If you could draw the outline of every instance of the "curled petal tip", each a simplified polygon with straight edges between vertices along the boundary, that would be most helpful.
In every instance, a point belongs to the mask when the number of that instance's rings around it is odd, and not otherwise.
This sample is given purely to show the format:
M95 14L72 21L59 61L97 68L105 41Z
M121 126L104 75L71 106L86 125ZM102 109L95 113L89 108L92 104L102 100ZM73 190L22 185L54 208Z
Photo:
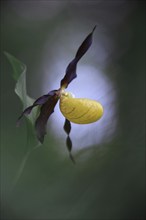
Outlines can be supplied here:
M71 161L74 163L72 164L76 164L75 160L71 153L70 152L70 156L69 154Z

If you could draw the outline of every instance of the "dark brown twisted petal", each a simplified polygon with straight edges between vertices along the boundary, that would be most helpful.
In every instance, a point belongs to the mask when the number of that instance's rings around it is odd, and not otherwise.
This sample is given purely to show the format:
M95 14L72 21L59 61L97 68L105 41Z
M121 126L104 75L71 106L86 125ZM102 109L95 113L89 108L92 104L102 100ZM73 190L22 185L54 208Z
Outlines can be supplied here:
M67 134L66 144L69 151L69 154L71 159L74 164L75 162L75 161L71 153L72 147L72 143L71 139L69 135L71 130L71 124L69 120L67 119L65 119L64 128L64 129Z
M48 97L48 100L41 106L40 113L35 123L35 127L37 135L38 140L42 143L43 143L45 134L46 134L46 125L48 120L50 116L54 111L54 109L56 105L59 98L58 95L54 94L54 95Z
M39 106L37 105L42 105L46 102L48 102L46 101L50 98L49 97L55 94L56 90L53 90L51 91L47 94L40 97L33 103L34 104L30 106L25 109L20 116L17 121L17 125L19 125L21 118L25 115L29 115L34 107Z
M92 43L92 36L94 31L96 27L97 26L95 26L92 31L86 38L80 46L76 54L74 59L71 61L67 67L66 72L64 77L61 81L61 87L63 88L67 88L69 84L73 79L77 77L76 71L77 65L78 62L81 58L87 51L91 45Z
M65 119L64 129L67 134L69 135L69 134L71 130L71 124L69 120L67 119Z

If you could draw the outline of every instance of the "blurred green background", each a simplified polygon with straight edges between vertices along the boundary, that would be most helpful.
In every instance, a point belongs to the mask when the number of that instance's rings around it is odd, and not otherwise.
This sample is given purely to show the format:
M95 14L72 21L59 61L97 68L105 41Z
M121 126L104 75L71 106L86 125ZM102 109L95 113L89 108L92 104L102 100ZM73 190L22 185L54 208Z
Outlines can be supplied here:
M122 219L145 219L145 62L146 58L145 53L146 39L145 32L145 1L126 1L119 1L5 1L1 1L1 99L0 103L1 109L1 188L1 219L62 219L66 220L81 219L117 220ZM15 83L12 77L12 68L2 51L7 51L27 65L27 88L30 96L36 98L42 95L43 87L43 75L45 74L44 61L47 52L48 66L56 66L63 55L65 64L60 72L62 75L68 63L73 57L79 44L92 29L95 24L97 24L93 47L94 57L91 49L85 62L89 62L95 67L101 68L107 76L115 84L116 101L104 107L108 109L116 105L117 111L113 118L118 122L114 136L105 142L75 151L76 166L69 160L65 144L66 134L63 141L49 129L43 146L33 151L27 159L17 181L13 184L22 163L27 153L27 136L26 125L23 121L21 128L15 128L16 121L22 109L22 105L14 92ZM52 79L54 74L48 68L47 73ZM51 81L48 80L48 91L55 88L51 88ZM66 149L65 156L58 149ZM114 121L110 120L111 130ZM62 52L58 53L59 47ZM108 93L104 95L108 97Z

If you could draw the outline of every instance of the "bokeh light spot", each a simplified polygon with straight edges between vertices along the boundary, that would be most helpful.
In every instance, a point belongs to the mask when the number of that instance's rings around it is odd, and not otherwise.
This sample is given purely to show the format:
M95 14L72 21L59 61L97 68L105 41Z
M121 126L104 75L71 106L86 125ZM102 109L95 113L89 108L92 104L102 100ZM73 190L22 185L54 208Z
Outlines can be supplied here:
M113 83L104 73L97 69L93 66L85 64L80 64L77 69L78 77L68 86L67 91L72 92L76 98L87 98L95 100L99 102L103 105L104 109L104 114L102 118L98 121L94 123L85 125L80 125L72 123L72 128L70 136L73 142L73 146L74 150L75 150L95 145L101 144L108 141L112 139L115 133L116 127L117 122L115 117L116 113L116 106L113 104L116 103L116 92ZM59 105L57 105L54 113L50 118L49 129L51 125L52 135L53 135L65 143L66 135L63 129L65 119L61 112L60 113ZM51 88L59 88L58 82L59 83L61 79L59 74L53 74L53 78L51 82ZM64 58L61 63L61 59L56 66L55 64L55 70L52 66L52 72L57 73L61 69L63 69L62 65L64 65ZM47 91L48 87L46 82L50 81L50 77L46 74L44 78L43 89L45 91Z

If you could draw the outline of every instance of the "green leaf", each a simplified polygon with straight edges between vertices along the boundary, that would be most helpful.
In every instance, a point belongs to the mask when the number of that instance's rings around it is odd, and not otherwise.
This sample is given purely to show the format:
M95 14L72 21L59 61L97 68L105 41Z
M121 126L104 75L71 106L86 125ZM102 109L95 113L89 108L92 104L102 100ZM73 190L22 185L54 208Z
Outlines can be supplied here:
M26 71L27 69L25 64L24 64L20 61L10 54L6 52L4 52L4 53L8 59L12 66L13 71L12 75L16 82L15 91L15 92L20 99L23 105L23 109L24 109L33 104L34 100L27 94L26 83ZM31 115L28 116L28 118L31 122L33 125L38 114L38 107L36 107L33 111Z
M35 100L28 96L26 86L26 69L27 71L26 65L25 65L20 61L10 54L6 52L4 52L4 53L12 66L13 71L12 74L12 75L16 82L15 88L15 92L20 99L23 105L23 109L33 104L34 101ZM27 117L26 123L27 131L27 135L26 152L14 179L14 186L15 186L19 179L23 171L27 160L31 152L40 146L40 142L37 140L36 135L34 131L34 125L36 118L38 114L38 107L36 107L32 112L32 114L28 116Z

